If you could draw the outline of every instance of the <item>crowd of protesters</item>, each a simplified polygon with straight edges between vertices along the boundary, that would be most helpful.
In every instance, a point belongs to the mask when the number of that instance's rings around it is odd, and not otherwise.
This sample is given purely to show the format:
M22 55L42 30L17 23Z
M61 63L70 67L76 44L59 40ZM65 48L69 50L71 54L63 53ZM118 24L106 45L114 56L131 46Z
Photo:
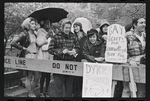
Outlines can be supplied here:
M72 25L71 21L67 19L64 19L61 24L62 25L57 24L53 26L51 25L50 21L44 20L39 23L40 27L36 27L37 21L33 18L29 17L23 21L21 26L25 30L18 35L19 36L14 38L11 45L16 48L22 50L20 57L29 58L40 59L44 59L48 60L51 58L50 55L53 55L53 60L70 61L75 61L82 62L82 60L90 62L97 62L101 63L105 62L105 54L107 38L107 29L110 24L108 21L102 21L97 31L93 28L86 32L83 31L83 27L81 23L77 22ZM132 23L130 27L126 30L128 61L129 65L135 66L139 64L145 64L146 54L145 56L146 36L145 28L146 26L144 18L135 18ZM67 75L55 74L51 75L50 73L45 73L41 72L40 83L40 97L48 97L48 89L51 76L53 76L54 80L54 85L55 97L63 97L63 85L65 88L65 97L82 97L82 77L79 77ZM25 82L25 86L28 91L28 97L35 97L33 91L39 79L39 72L28 71L24 71L26 79ZM145 97L145 84L136 83L137 89L137 97ZM131 95L129 87L129 83L123 81L123 86L122 97L130 97ZM46 78L46 88L44 93L43 91L43 86ZM71 32L71 25L74 29L74 32ZM31 83L32 75L34 75L34 79Z

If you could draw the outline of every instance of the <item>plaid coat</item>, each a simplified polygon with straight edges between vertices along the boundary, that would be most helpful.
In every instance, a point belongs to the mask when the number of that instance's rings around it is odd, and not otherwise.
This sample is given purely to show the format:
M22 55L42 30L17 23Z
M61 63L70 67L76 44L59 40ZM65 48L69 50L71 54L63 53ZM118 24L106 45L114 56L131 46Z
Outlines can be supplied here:
M136 34L137 33L132 32L134 31L130 31L126 33L127 42L128 46L127 44L128 49L128 53L129 57L134 56L141 55L145 53L145 45L143 47L141 41L139 39ZM146 42L146 37L145 33L142 33L144 38L143 37L144 41L143 39L144 43Z
M145 54L146 40L146 33L143 32L142 35L143 33L143 40L142 40L144 44L142 47L142 44L137 35L134 31L130 31L126 33L127 43L127 47L128 51L126 52L128 52L128 56L129 60L131 59L135 61L139 61L140 63L141 59L140 61L141 57L142 57L144 56L141 56Z
M70 31L69 35L66 35L62 32L61 32L52 37L52 39L49 46L49 53L53 55L54 55L54 60L62 60L71 61L75 61L75 57L71 55L67 54L64 54L62 53L64 49L67 49L71 51L73 49L75 49L78 54L80 48L79 43L77 40L76 36L72 33Z

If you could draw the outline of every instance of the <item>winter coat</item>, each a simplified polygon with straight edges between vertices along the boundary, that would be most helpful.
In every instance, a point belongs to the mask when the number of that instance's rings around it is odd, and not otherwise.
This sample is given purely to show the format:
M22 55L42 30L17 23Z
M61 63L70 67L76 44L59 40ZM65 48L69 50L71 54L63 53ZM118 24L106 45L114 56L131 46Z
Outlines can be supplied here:
M23 47L27 48L30 44L31 42L29 35L30 34L26 31L20 33L18 33L20 34L16 36L11 43L11 46L16 48L20 50L22 50L19 56L20 57L25 57L26 52L23 50ZM19 43L19 44L18 45L18 43Z
M51 40L51 38L50 36L47 40L46 37L48 33L47 31L46 33L46 30L42 28L40 28L39 30L38 28L37 35L37 44L41 47L39 47L37 59L49 59L50 57L48 51L48 47Z
M52 39L49 46L49 53L53 55L54 55L54 60L60 60L71 61L75 61L75 57L72 55L67 54L63 54L63 50L66 49L68 49L70 51L73 49L75 49L77 53L78 53L78 52L80 48L79 44L76 37L73 33L70 32L69 35L67 35L62 32L57 34L52 38Z
M79 53L78 56L76 57L76 61L79 61L80 62L81 60L84 59L84 56L83 56L83 46L84 46L85 41L87 40L87 36L85 36L85 34L83 34L84 35L81 39L78 39L77 34L76 36L80 46L80 50L79 50ZM84 33L84 32L83 32Z
M105 55L105 51L106 49L105 44L103 40L98 40L95 44L94 46L88 39L87 39L84 44L83 49L83 54L85 58L86 59L90 62L95 62L95 58L102 57L106 56Z

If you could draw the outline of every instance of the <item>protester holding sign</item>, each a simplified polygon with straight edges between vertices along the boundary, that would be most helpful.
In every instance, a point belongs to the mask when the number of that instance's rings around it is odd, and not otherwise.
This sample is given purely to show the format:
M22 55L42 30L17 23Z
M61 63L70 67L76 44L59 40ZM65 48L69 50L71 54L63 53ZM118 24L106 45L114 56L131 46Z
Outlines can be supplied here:
M129 56L128 61L128 63L132 66L136 66L140 64L141 64L141 58L145 58L145 51L146 43L146 39L145 26L146 28L145 19L143 18L136 18L132 20L134 21L132 23L133 27L133 31L130 31L125 34L128 36L126 36L128 43L128 58ZM145 97L145 84L140 83L136 83L137 89L137 97ZM129 87L128 83L124 83L124 85L123 96L127 96L128 94L128 97L130 93L129 92Z
M23 21L22 25L21 25L24 30L24 32L22 32L17 36L19 37L15 37L12 42L11 44L12 46L21 50L22 50L20 54L20 57L31 58L35 59L37 58L37 54L38 48L36 44L36 37L37 37L35 33L34 32L36 29L36 25L37 21L34 19L30 17L28 18L27 18ZM28 91L28 96L31 97L36 97L33 93L33 91L38 81L39 76L39 72L28 71L26 77L25 85ZM33 75L34 75L34 79L32 83L31 84L32 76ZM19 43L21 44L18 44Z
M85 41L83 48L83 54L87 61L92 62L103 62L104 61L105 49L105 45L104 40L100 40L98 37L98 31L94 29L91 29L91 30L87 32L88 39Z
M78 50L79 52L80 47L76 37L72 32L71 34L71 24L72 24L69 20L65 19L62 21L61 28L61 32L57 34L53 37L49 46L49 53L54 55L54 60L72 61L75 61L76 59L77 54L78 56ZM63 97L63 85L65 85L66 97L72 97L73 89L73 79L74 77L72 76L56 74L54 74L54 89L56 93L56 96L59 97Z

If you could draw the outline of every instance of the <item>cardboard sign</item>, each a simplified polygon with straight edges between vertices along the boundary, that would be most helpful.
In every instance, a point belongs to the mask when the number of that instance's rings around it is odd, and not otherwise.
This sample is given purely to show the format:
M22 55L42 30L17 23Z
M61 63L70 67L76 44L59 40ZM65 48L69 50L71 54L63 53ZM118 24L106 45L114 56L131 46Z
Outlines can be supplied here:
M108 33L107 38L106 50L105 55L105 61L110 62L122 63L126 63L127 61L127 41L125 37L125 28L122 26L118 24L114 24L108 27L107 35Z
M29 59L24 58L12 57L4 56L4 67L8 68L12 68L25 70L38 71L43 72L54 73L61 74L70 75L77 76L81 76L83 75L82 72L83 63L79 62L66 61L48 60L35 59L31 59L27 58Z
M91 63L86 62L84 63L83 76L83 82L82 97L95 97L93 98L102 97L111 97L111 92L112 76L112 68L113 64L107 64Z

